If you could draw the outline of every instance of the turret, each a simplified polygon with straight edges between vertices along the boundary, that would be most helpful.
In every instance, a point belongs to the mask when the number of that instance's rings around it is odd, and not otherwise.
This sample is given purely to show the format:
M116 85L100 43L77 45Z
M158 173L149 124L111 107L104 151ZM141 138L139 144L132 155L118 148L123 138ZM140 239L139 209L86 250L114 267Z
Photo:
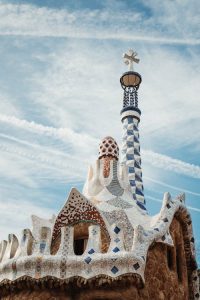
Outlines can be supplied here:
M128 177L132 194L134 200L141 209L146 210L145 205L145 200L143 190L142 172L141 165L140 147L139 136L139 131L138 127L140 120L141 112L138 106L138 91L140 84L142 80L141 75L133 70L133 63L139 63L139 59L137 57L137 53L130 49L128 52L123 55L124 61L129 67L129 71L124 73L119 80L124 91L123 103L123 107L121 111L121 119L123 126L123 133L122 156L122 164L126 164L127 167Z

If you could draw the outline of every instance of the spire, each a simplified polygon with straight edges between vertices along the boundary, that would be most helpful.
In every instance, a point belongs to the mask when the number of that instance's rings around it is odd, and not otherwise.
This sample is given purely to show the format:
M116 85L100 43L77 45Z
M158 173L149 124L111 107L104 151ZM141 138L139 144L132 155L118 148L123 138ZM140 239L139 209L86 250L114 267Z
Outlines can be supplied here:
M142 170L141 167L140 146L139 139L139 132L138 125L140 121L141 112L138 106L138 91L140 84L142 80L141 75L133 70L133 63L139 63L139 59L137 57L137 53L130 49L127 53L123 54L124 61L129 67L129 71L124 73L119 80L124 91L123 106L121 113L121 119L123 126L123 134L122 157L122 164L126 164L128 173L128 177L133 197L137 204L141 209L146 210L145 205L145 200L143 192Z

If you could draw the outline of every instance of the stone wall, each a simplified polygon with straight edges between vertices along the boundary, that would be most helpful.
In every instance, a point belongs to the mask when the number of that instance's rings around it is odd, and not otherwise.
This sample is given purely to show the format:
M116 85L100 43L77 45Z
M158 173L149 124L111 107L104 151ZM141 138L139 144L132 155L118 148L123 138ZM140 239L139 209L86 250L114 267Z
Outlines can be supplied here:
M143 300L147 299L162 300L184 300L192 299L188 292L188 278L183 239L183 232L180 223L175 217L170 228L175 247L171 248L161 243L155 243L149 250L147 260L145 275L145 286L141 288L137 287L126 279L107 283L101 286L97 286L99 281L94 282L94 284L79 288L71 283L68 287L49 289L46 288L40 289L36 286L19 291L14 290L9 296L2 296L1 299L6 300L10 299L17 300L29 299L46 300L65 300L104 300Z

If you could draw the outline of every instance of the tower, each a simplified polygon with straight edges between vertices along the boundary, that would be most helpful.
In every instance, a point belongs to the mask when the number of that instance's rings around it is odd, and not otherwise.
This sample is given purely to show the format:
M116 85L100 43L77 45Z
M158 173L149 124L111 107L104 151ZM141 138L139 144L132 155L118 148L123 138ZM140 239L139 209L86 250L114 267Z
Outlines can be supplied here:
M141 112L138 106L138 91L140 84L142 80L141 75L133 70L133 62L137 63L140 61L136 57L137 53L130 49L127 53L123 55L125 63L129 65L129 71L124 73L119 80L124 91L123 102L123 107L121 111L121 119L123 126L123 133L122 156L122 164L126 164L127 168L128 176L133 198L137 204L142 210L146 210L145 204L145 200L143 190L142 172L141 165L140 147L139 136L139 131L138 127L140 120Z

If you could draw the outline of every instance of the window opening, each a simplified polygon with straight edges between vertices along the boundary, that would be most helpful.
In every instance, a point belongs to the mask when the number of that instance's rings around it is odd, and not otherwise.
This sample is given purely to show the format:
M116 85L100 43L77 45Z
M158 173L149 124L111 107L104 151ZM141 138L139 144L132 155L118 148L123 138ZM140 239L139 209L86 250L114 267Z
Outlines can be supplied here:
M82 238L74 240L74 251L75 255L82 255L84 252L86 248L88 239L86 238Z
M182 280L182 266L181 268L182 264L182 252L180 246L176 248L176 269L179 281L181 282Z
M169 247L167 247L167 260L168 268L171 270L175 269L174 268L174 249L173 249Z

